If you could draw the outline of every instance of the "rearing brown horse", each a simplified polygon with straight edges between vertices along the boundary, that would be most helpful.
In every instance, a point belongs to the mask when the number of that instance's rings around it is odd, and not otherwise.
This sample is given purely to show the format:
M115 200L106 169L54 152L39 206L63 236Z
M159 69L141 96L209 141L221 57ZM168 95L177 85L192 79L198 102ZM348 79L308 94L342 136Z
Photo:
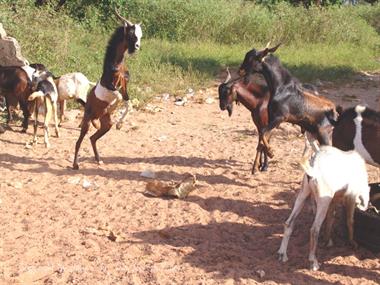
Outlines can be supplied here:
M100 127L90 138L94 153L95 159L98 163L102 163L99 156L96 145L96 141L109 131L113 124L111 117L112 113L121 99L129 100L127 92L128 72L123 66L125 51L131 54L140 49L140 45L142 32L140 24L134 24L119 15L119 13L115 10L116 15L124 24L117 28L108 43L104 60L103 71L100 81L89 93L85 107L84 116L81 125L81 131L75 147L75 153L73 165L73 169L79 169L78 160L78 153L84 137L87 133L91 122L95 120L99 119L100 123Z

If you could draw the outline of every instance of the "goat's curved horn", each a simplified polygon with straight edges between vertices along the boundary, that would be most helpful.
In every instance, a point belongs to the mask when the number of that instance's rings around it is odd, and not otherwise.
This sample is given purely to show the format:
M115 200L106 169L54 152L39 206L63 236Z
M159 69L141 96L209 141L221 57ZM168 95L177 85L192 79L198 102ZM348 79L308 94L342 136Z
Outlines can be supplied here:
M114 12L118 19L119 19L125 23L129 26L132 26L133 24L133 23L129 21L125 18L120 15L116 7L115 6Z
M271 42L272 41L269 41L266 46L265 49L269 49Z
M228 66L227 69L227 77L224 83L228 83L231 79L231 75Z

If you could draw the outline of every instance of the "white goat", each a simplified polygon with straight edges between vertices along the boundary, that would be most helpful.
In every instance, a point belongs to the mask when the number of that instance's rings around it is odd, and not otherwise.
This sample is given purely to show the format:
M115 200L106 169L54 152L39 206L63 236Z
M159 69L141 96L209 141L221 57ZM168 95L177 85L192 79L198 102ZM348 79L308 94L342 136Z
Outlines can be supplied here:
M287 248L290 237L294 227L295 220L303 208L304 203L308 196L312 194L316 202L317 207L313 224L310 231L310 249L309 258L312 270L319 270L319 265L316 256L316 250L320 228L327 214L326 225L326 231L328 244L332 246L331 231L333 223L335 205L341 198L346 207L347 217L347 222L350 244L357 246L353 239L353 220L355 205L362 210L367 210L369 199L369 194L368 177L364 160L357 152L353 151L345 152L331 146L321 146L320 148L310 160L305 158L301 161L301 165L305 172L300 191L297 197L291 214L285 223L285 227L284 234L280 248L278 252L280 260L284 262L288 261L287 252Z
M58 91L58 99L60 106L60 123L63 123L64 115L66 107L66 100L73 99L77 99L83 106L86 102L87 98L87 94L91 86L95 86L95 83L89 81L85 75L79 72L74 72L63 75L56 80L56 83Z

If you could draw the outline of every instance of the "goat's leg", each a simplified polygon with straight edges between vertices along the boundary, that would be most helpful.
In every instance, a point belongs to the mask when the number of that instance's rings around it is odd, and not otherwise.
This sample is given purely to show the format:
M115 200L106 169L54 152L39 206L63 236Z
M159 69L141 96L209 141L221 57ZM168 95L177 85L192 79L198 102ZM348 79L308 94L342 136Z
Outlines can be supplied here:
M90 116L85 112L84 116L81 123L81 130L80 135L76 143L75 150L75 152L73 164L73 169L77 170L79 169L78 160L78 153L82 142L84 137L87 133L89 129L90 125Z
M35 118L33 126L34 127L34 131L33 135L32 144L37 144L37 137L38 121L39 104L38 102L39 98L37 98L36 100L35 98L34 106Z
M270 132L275 128L282 122L284 121L284 117L282 116L278 116L280 117L277 117L268 124L268 126L264 127L262 130L262 141L266 149L268 157L271 158L275 157L274 156L274 154L269 144L269 142Z
M253 164L251 173L254 174L255 174L256 171L260 170L261 164L262 155L263 151L262 138L261 130L261 126L260 115L256 113L258 112L253 111L251 114L252 119L258 131L259 136L257 145L255 159Z
M333 199L329 207L326 218L326 232L325 230L326 243L327 247L332 247L333 245L333 241L331 237L332 228L335 218L335 212L336 204Z
M268 155L264 146L263 145L261 154L264 158L264 161L262 161L262 159L261 158L260 165L260 171L267 171L268 167ZM268 143L270 143L270 140L272 133L268 133L267 135L268 139Z
M96 145L96 141L109 131L111 129L112 125L111 115L108 113L107 113L101 117L100 120L101 126L100 124L100 129L95 132L95 134L90 137L90 139L93 149L95 157L95 159L100 165L102 162L99 156Z
M348 236L349 242L354 249L356 249L358 246L356 242L354 240L354 231L353 227L354 219L354 215L355 207L356 203L355 198L351 197L352 196L347 196L346 199L346 220L348 231ZM348 188L347 192L349 190Z
M44 98L45 108L46 112L44 122L44 139L45 147L48 148L50 147L49 136L49 123L51 118L52 112L52 102L49 96L45 96Z
M19 103L23 113L24 118L23 119L22 127L23 127L22 131L24 134L27 130L29 121L30 114L28 108L28 103L23 100L20 100Z
M300 213L304 205L305 201L310 195L311 189L307 180L307 176L305 174L304 176L299 194L298 194L292 211L284 226L284 233L281 244L279 251L278 249L279 260L285 263L288 259L287 253L287 249L290 237L293 231L295 223L295 220Z
M61 126L64 120L65 111L66 107L66 100L60 100L58 101L59 105L59 125L57 126Z
M60 137L59 126L58 117L58 113L57 115L58 110L57 110L58 108L57 101L51 102L52 104L52 110L54 118L55 133L58 139Z
M316 257L316 252L318 241L319 234L321 226L326 217L329 206L332 199L331 197L325 196L323 197L318 197L317 200L317 210L315 218L312 226L310 230L310 250L309 255L310 269L314 271L317 271L320 267L320 265ZM320 189L318 189L318 192L320 192Z
M260 166L259 165L259 160L261 160L262 146L260 142L259 142L257 147L256 150L255 160L254 161L251 173L254 174L255 174L256 171L258 171Z
M9 96L11 95L5 95L6 106L7 110L7 119L6 123L9 125L12 120L13 122L13 114L12 116L13 106L12 108L11 103L8 97Z
M127 115L129 110L129 106L128 101L124 101L125 109L123 113L119 119L116 125L116 129L120 130L122 128L125 118Z

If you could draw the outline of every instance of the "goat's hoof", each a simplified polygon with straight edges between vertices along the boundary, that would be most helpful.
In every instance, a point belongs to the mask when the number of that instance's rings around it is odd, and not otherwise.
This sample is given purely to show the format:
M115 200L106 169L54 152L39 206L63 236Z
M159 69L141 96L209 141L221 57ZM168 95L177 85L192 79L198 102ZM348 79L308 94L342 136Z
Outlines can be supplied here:
M316 261L311 261L310 268L310 270L314 271L318 271L320 268L320 264Z
M26 127L25 129L24 127L21 131L21 133L26 133L27 131Z
M79 165L76 163L73 164L73 169L75 170L79 170Z
M267 152L267 154L269 158L273 158L274 156L274 151L273 153L272 149L268 149Z
M123 124L121 123L117 123L116 125L116 129L119 130L122 128Z
M56 132L56 137L59 138L60 138L60 133L58 132Z
M279 251L278 256L279 254L278 260L284 263L288 261L288 258L286 253L280 253Z
M349 241L350 244L353 249L356 250L358 248L358 244L353 240Z
M103 165L105 163L101 160L99 160L97 161L98 165Z
M268 166L266 165L264 165L260 167L260 171L263 172L267 171L268 170Z
M45 148L50 148L51 147L50 143L45 143Z
M326 247L329 248L333 247L334 245L334 243L332 239L329 239L326 244Z

